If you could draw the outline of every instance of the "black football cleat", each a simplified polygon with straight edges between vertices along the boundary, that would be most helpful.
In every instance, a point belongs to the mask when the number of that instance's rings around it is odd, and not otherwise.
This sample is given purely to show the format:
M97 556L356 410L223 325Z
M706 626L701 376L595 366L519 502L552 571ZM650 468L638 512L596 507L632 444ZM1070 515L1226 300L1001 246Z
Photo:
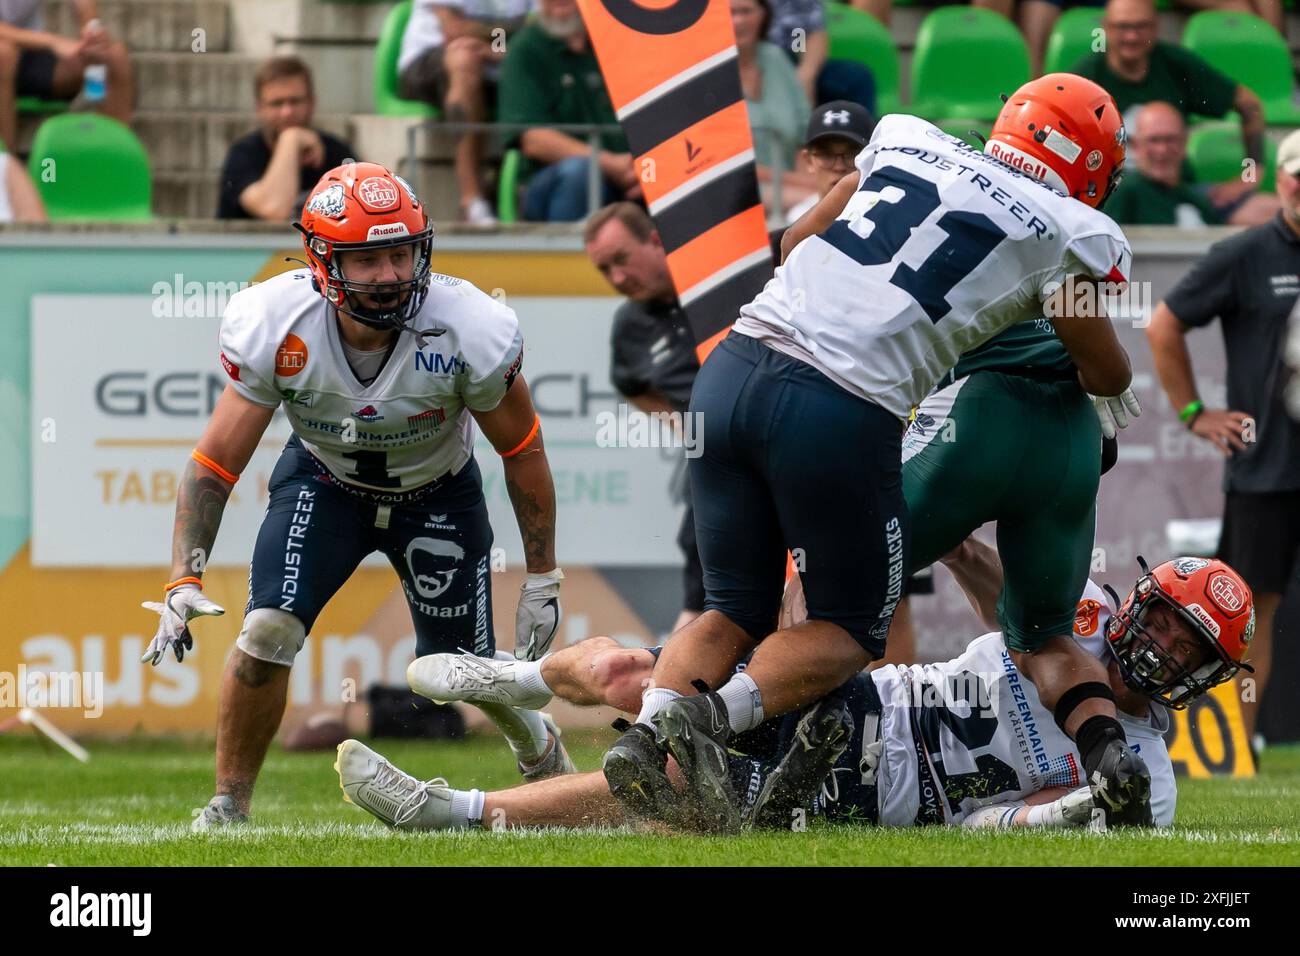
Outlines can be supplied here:
M726 744L731 734L726 708L717 693L703 693L696 696L677 698L664 707L654 718L656 743L675 758L686 780L686 814L691 826L706 832L737 832L740 825L739 807L730 776Z
M681 799L666 775L666 753L656 744L654 731L642 724L632 724L605 754L602 767L610 792L629 816L641 819L651 819L676 824Z
M766 777L755 800L742 811L742 827L746 829L791 830L797 813L810 808L822 784L850 743L855 726L851 711L843 699L826 698L808 708L798 720L793 739L774 770Z
M1124 826L1153 826L1153 816L1150 804L1151 780L1149 771L1140 757L1134 753L1123 740L1115 739L1108 743L1097 766L1088 781L1095 806L1104 811L1107 827Z

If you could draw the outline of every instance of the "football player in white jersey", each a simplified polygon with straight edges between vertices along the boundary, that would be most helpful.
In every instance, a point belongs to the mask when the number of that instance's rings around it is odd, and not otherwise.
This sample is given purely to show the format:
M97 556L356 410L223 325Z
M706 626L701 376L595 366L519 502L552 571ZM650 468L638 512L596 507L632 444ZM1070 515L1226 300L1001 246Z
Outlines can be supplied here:
M740 824L725 761L727 737L819 699L881 655L908 565L909 523L899 475L902 422L964 353L1016 323L1049 315L1089 394L1117 397L1130 385L1131 366L1108 321L1081 310L1072 294L1090 282L1126 280L1132 254L1118 226L1097 210L1119 179L1125 152L1123 124L1113 100L1102 88L1076 75L1052 74L1025 85L1008 99L982 152L914 116L883 117L851 173L783 237L784 263L710 356L695 383L691 408L702 420L704 453L691 462L691 481L700 502L695 519L707 590L706 613L677 634L659 660L636 723L608 752L603 766L612 789L632 814L659 817L659 796L672 796L663 767L670 752L685 773L700 812L724 832ZM1067 733L1079 740L1090 780L1095 772L1110 823L1141 822L1150 811L1141 798L1146 773L1126 746L1102 666L1057 633L1037 635L1012 650ZM809 620L772 633L787 550L794 555L807 597ZM754 652L746 672L729 677L736 661ZM703 683L718 692L688 696Z
M992 827L1085 825L1100 813L1084 783L1082 761L1075 745L1056 725L1032 684L1017 670L1000 632L979 636L955 659L930 665L888 666L859 675L818 703L735 739L728 767L745 827L788 829L812 813L840 822L901 826L932 824ZM1163 737L1169 725L1168 708L1180 708L1232 677L1243 664L1253 630L1253 603L1248 586L1223 562L1182 557L1144 572L1124 603L1090 582L1077 604L1072 639L1082 652L1103 665L1127 732L1127 746L1141 754L1150 770L1153 824L1168 827L1174 820L1176 793L1173 767ZM627 819L599 773L581 774L498 792L453 790L444 780L418 781L355 740L340 745L337 767L346 798L393 826L415 829L617 825ZM615 648L606 638L592 638L537 663L481 661L445 653L418 660L411 667L412 684L422 692L460 700L508 700L523 706L544 706L552 691L576 703L637 706L630 688L650 676L651 651ZM946 561L957 574L982 619L992 622L1001 583L994 554L972 539ZM804 619L796 577L787 596L785 615L795 622ZM678 804L672 823L692 827L686 806Z
M432 223L407 182L375 163L347 163L324 174L304 205L301 223L308 268L276 276L232 297L222 320L219 358L230 380L188 464L178 494L171 574L163 601L146 603L162 617L145 659L157 664L170 650L179 662L193 643L188 622L196 615L224 613L202 593L202 576L229 494L280 406L294 429L269 482L270 498L250 567L250 595L241 630L222 679L216 742L216 794L193 822L197 830L245 819L264 755L283 715L290 667L322 608L370 552L382 551L396 570L412 613L418 654L459 650L489 658L497 654L491 620L489 555L493 539L474 449L476 424L503 459L505 480L521 531L528 573L516 615L516 655L533 660L545 654L558 627L560 570L554 556L555 495L537 416L521 371L523 344L514 311L465 281L431 272ZM573 770L553 724L545 715L487 703L483 708L505 733L528 779Z

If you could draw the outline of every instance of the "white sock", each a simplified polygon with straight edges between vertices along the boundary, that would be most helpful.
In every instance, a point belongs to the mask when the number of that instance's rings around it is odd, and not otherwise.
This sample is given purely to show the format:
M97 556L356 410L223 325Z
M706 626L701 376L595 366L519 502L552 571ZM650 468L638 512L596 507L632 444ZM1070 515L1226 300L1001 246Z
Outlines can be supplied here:
M467 828L481 822L485 799L485 793L479 789L466 790L452 790L450 808L453 819L453 826L459 828Z
M735 675L717 692L727 709L731 730L736 733L743 732L759 725L763 719L763 711L760 691L754 681L746 673L742 672Z
M683 695L669 688L649 687L643 693L641 710L635 722L649 726L654 716L673 700Z
M553 698L554 693L543 678L542 667L545 657L542 661L530 662L522 661L516 662L515 671L515 681L526 691L543 694Z

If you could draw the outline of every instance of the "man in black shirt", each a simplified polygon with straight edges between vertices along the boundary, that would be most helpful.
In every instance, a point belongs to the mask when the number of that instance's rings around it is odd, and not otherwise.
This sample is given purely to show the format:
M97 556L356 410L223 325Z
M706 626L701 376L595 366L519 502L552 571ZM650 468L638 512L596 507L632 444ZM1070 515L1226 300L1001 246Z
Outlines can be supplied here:
M616 202L600 210L589 219L583 236L588 257L616 291L628 298L615 313L611 339L611 380L616 389L643 413L686 413L698 365L695 339L677 299L660 236L646 211L633 202ZM704 598L702 567L696 546L693 510L684 468L674 482L687 507L677 539L685 557L683 609L673 629L678 629L702 613Z
M1147 331L1161 383L1181 419L1194 434L1212 443L1227 457L1224 479L1226 503L1218 556L1238 569L1254 592L1257 621L1251 654L1258 694L1246 695L1244 714L1248 732L1253 736L1258 704L1269 675L1273 619L1300 553L1300 424L1287 416L1283 397L1287 381L1284 354L1288 317L1300 293L1300 132L1294 132L1279 146L1277 190L1283 209L1275 219L1216 244L1156 308ZM1219 317L1227 354L1227 409L1207 409L1199 398L1184 339L1187 330L1206 324Z
M261 66L254 76L259 129L236 141L230 146L222 171L217 219L256 219L283 222L295 215L302 207L307 194L325 172L356 157L349 144L310 127L315 105L310 69L297 57L275 57Z

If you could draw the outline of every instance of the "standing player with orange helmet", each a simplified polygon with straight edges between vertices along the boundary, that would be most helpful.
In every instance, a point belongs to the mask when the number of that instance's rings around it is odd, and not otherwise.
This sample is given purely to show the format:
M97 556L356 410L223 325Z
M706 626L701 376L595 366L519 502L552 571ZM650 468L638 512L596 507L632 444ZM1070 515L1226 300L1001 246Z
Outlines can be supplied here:
M162 615L157 633L144 658L156 664L171 650L179 661L192 645L188 622L195 615L224 613L202 593L202 569L212 548L227 499L278 408L283 408L294 430L269 481L270 500L256 543L243 625L222 679L216 742L216 794L193 822L197 830L246 819L260 766L283 714L290 667L319 613L369 553L382 551L398 573L414 622L417 655L459 650L485 657L497 656L491 621L489 556L493 538L474 450L476 424L503 459L506 483L523 538L528 573L517 612L516 655L533 661L546 653L560 622L559 583L563 577L554 557L555 495L537 416L521 371L523 344L515 312L465 281L431 272L432 223L407 182L376 163L349 163L326 172L305 203L300 224L309 268L280 275L233 296L222 319L220 360L230 380L189 462L178 493L171 575L164 601L147 605ZM490 703L483 708L508 738L526 778L535 779L573 769L548 717Z
M1070 638L1075 599L1086 581L1100 448L1097 420L1080 388L1103 398L1102 410L1111 415L1131 382L1130 365L1109 323L1068 295L1092 281L1126 282L1132 254L1117 225L1097 210L1119 181L1126 151L1122 119L1107 92L1081 77L1055 73L1027 84L1008 99L982 152L913 116L884 117L850 175L784 235L785 262L706 363L696 383L691 410L702 415L704 455L692 461L692 482L701 503L696 519L707 594L706 614L673 637L657 664L637 722L610 750L603 765L612 790L632 813L656 816L672 798L663 769L667 752L682 766L701 816L723 830L738 823L724 751L729 736L820 698L881 654L909 561L909 516L900 469L902 422L961 357L1009 329L1047 315L1072 368L1040 378L1035 370L1010 387L1041 413L996 424L1048 431L1023 437L1051 443L1061 428L1071 449L1031 473L1044 508L1056 507L1053 492L1068 484L1064 522L1073 534L1060 559L1037 566L1028 554L1015 556L1018 587L1004 590L1001 621L1012 653L1065 733L1077 741L1096 800L1112 823L1149 822L1149 773L1127 746L1102 664L1077 650ZM795 553L808 608L806 623L773 632L786 550ZM1009 480L1027 466L1023 459L994 462L1003 482L995 498L977 496L979 507L1019 507L1026 495ZM947 551L985 520L964 507L965 485L943 503L960 516L925 540L954 536ZM687 697L697 679L720 690ZM729 676L736 662L753 650L745 672Z

